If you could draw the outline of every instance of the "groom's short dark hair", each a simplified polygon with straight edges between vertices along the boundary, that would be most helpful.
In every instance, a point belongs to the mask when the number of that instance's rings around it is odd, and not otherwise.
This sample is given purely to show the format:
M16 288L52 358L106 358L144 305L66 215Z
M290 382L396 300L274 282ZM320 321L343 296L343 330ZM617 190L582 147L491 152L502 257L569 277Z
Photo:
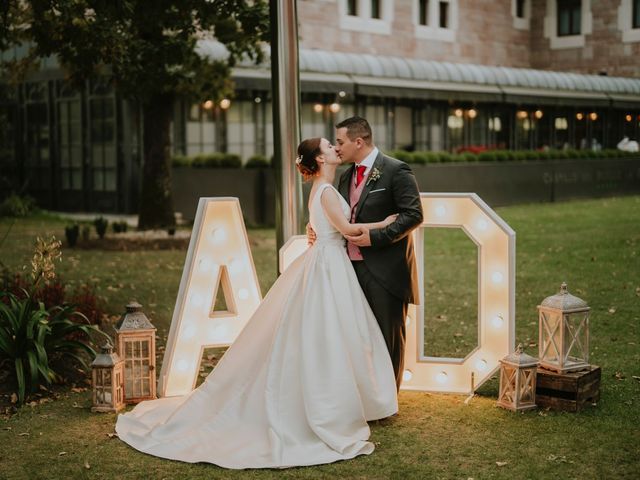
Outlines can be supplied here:
M367 120L358 116L352 116L334 125L336 129L345 128L347 129L347 135L350 140L353 141L357 138L362 138L366 145L371 145L373 140L372 131L370 126Z

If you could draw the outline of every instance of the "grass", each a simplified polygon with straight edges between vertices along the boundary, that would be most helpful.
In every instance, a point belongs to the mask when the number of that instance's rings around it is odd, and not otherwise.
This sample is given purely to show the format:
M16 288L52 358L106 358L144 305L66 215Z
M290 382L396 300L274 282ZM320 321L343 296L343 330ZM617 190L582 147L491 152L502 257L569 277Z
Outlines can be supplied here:
M192 465L155 458L132 450L116 438L109 438L115 422L115 415L91 413L89 393L66 390L58 400L22 409L16 415L0 420L0 479L55 478L173 478L358 478L483 479L487 478L580 479L636 478L640 469L640 380L640 307L640 196L551 204L504 207L497 211L517 233L516 338L535 356L537 352L537 305L567 280L570 291L591 305L591 362L602 367L601 399L597 406L576 414L540 410L517 414L494 407L498 387L496 379L487 382L467 406L463 397L401 391L399 417L372 426L372 440L378 445L374 455L329 465L285 470L228 471L207 464ZM185 251L111 252L66 250L59 272L70 282L94 282L112 314L121 314L128 299L136 297L159 330L160 339L166 337L185 256ZM431 285L426 284L431 300L427 316L427 333L432 333L433 347L438 353L460 356L478 340L474 327L475 253L463 235L435 234L426 239ZM50 230L61 238L65 222L42 216L16 222L0 250L0 260L14 269L28 263L33 238ZM250 230L252 251L264 295L276 276L274 230ZM4 219L0 223L0 239L11 223Z

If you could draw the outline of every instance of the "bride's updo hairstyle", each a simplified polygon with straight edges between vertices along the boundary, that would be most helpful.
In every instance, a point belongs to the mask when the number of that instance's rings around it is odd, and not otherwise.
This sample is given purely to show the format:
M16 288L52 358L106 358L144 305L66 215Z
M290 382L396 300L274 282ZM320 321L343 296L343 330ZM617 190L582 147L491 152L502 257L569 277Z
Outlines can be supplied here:
M302 175L305 181L309 180L316 175L319 170L319 165L316 159L322 153L320 148L321 138L313 138L307 139L301 142L298 147L297 150L298 157L296 159L296 164L299 171Z

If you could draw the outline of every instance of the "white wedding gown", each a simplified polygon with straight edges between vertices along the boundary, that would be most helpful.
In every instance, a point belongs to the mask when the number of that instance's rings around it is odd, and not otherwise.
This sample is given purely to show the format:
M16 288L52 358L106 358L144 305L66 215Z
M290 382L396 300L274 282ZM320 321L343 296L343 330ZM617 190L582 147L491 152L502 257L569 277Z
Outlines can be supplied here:
M157 456L189 462L207 462L233 469L300 466L328 463L370 453L374 450L367 421L387 417L397 412L396 386L392 365L380 330L361 289L347 254L342 236L329 222L321 206L320 195L328 187L342 198L330 184L322 184L310 204L310 221L317 235L317 241L279 277L241 333L202 385L188 395L142 402L130 412L118 417L116 428L119 438L138 450ZM349 215L349 205L342 199L345 216Z

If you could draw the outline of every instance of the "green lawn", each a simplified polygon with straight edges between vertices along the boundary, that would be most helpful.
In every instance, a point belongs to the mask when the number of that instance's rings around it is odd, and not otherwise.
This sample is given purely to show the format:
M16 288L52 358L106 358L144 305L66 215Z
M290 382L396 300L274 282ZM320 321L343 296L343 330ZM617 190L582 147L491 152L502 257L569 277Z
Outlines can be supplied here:
M530 354L537 355L537 306L544 297L556 293L561 281L567 281L570 291L591 305L591 362L602 367L601 399L597 406L578 414L538 411L516 414L495 407L497 380L488 381L467 406L463 397L410 392L400 393L400 413L397 418L372 426L372 439L378 446L373 455L331 465L275 471L228 471L209 465L191 465L155 458L136 452L108 434L114 431L115 415L90 413L89 393L65 390L59 399L33 407L26 406L13 416L0 419L0 479L67 478L328 478L332 477L449 479L522 478L611 479L638 477L640 462L640 196L553 204L531 205L502 208L497 211L517 233L516 340L524 344ZM67 281L95 283L113 315L121 314L128 299L136 298L157 327L162 342L167 334L186 251L109 252L65 249L59 271ZM425 279L428 298L426 336L428 354L463 356L477 341L475 282L475 249L462 234L441 232L428 236L425 246L430 277ZM63 238L64 221L42 216L16 222L0 250L0 261L15 268L28 264L33 239L50 231ZM275 243L273 230L250 230L252 251L264 295L275 278ZM11 220L1 219L0 239L8 229Z

